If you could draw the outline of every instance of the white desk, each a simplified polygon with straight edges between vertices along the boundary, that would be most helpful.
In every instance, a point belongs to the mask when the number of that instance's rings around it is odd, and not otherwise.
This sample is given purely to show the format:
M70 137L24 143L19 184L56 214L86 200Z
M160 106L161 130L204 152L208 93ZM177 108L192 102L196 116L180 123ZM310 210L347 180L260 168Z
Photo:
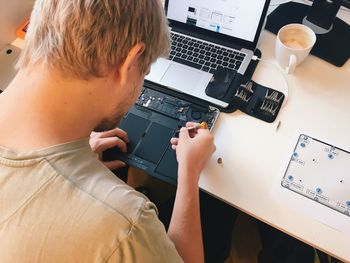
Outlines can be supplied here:
M349 239L347 235L337 231L304 214L275 201L270 194L273 190L272 181L281 179L280 169L288 152L295 131L300 129L311 131L315 136L320 135L331 139L334 145L350 150L350 121L348 115L350 111L350 61L340 69L311 55L296 70L295 74L289 77L290 86L287 104L280 112L276 121L271 124L266 123L238 111L231 114L221 114L215 127L214 131L217 150L201 176L200 183L201 188L243 211L309 244L345 261L350 261ZM276 69L264 63L259 63L253 79L262 84L271 83L284 86L284 81ZM263 53L262 58L274 62L274 51L275 35L263 30L258 47ZM340 11L339 16L350 24L350 12ZM23 41L18 39L13 44L22 48ZM217 157L223 157L223 162L220 166L217 162ZM279 130L275 131L278 121L282 121Z
M310 131L311 135L329 138L333 144L349 151L350 147L350 83L350 60L342 68L338 68L314 56L310 56L297 68L293 76L289 76L290 86L287 104L282 109L274 123L269 124L249 116L239 111L229 114L221 114L215 127L214 131L217 150L199 179L201 188L254 217L267 223L295 237L340 259L350 262L349 236L331 228L307 215L276 201L271 194L273 190L273 182L282 178L281 168L285 160L286 155L291 154L290 149L296 130L305 130ZM285 85L281 76L274 68L264 63L259 63L253 79L262 84L278 78L277 83ZM274 62L274 45L276 36L264 29L258 47L263 53L262 58ZM350 24L350 13L341 10L338 16ZM221 165L216 162L220 156L224 160ZM282 121L279 130L275 131L278 121Z

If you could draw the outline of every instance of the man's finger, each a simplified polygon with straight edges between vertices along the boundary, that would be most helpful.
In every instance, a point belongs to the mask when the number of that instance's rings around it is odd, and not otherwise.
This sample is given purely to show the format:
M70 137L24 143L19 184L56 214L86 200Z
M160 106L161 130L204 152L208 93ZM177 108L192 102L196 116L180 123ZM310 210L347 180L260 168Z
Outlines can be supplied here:
M171 138L170 142L172 143L170 144L177 145L178 143L178 138L172 137L174 138Z
M117 136L122 139L126 142L128 143L129 141L128 134L123 130L119 128L115 128L117 129Z
M198 129L197 132L199 134L207 134L205 133L210 134L210 131L207 129Z
M119 128L114 128L114 129L106 131L101 133L100 138L103 138L116 136L120 138L126 142L129 142L128 136L126 132L123 130Z
M183 127L180 129L179 138L181 140L186 140L190 137L189 134L189 130L188 132L187 128Z
M192 126L198 125L198 123L192 122L187 122L186 125L187 128L194 127Z
M115 170L126 166L126 162L125 164L124 162L119 160L117 160L113 161L103 162L103 163L107 168L111 170Z
M125 142L119 138L117 137L110 137L106 138L101 138L96 141L95 145L96 145L95 149L92 150L95 152L101 152L114 147L118 147L122 152L126 152L127 151L127 147Z

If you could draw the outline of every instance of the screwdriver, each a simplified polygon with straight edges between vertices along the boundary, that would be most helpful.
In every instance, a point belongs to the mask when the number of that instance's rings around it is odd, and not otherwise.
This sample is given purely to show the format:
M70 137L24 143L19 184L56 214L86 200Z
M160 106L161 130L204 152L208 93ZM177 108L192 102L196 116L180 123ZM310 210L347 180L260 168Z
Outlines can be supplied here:
M208 124L205 122L200 122L202 123L197 123L194 125L190 127L186 127L186 128L188 131L200 129L208 129ZM179 130L177 131L175 132L178 133L181 131Z

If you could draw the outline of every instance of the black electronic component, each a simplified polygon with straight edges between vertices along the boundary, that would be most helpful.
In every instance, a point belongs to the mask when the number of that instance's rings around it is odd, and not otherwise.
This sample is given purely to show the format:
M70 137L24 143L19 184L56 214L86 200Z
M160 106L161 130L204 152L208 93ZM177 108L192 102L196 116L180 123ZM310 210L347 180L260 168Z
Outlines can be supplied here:
M130 142L127 147L127 150L130 154L136 148L137 144L137 143L145 132L150 123L150 121L144 118L138 116L134 114L129 114L128 118L124 121L120 127L121 129L129 131L128 132L128 137L130 141ZM135 125L137 125L138 129L134 129Z
M139 146L135 152L135 155L148 161L156 164L160 161L162 156L166 149L169 144L170 140L174 133L171 129L162 125L158 123L153 122L145 134Z

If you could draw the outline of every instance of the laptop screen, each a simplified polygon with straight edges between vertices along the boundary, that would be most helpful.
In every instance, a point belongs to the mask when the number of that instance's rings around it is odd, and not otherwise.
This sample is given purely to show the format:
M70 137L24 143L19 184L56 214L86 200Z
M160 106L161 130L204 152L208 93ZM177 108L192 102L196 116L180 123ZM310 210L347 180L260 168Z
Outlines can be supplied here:
M264 8L266 1L258 0L187 0L168 0L167 15L169 19L222 34L251 42L254 41Z

